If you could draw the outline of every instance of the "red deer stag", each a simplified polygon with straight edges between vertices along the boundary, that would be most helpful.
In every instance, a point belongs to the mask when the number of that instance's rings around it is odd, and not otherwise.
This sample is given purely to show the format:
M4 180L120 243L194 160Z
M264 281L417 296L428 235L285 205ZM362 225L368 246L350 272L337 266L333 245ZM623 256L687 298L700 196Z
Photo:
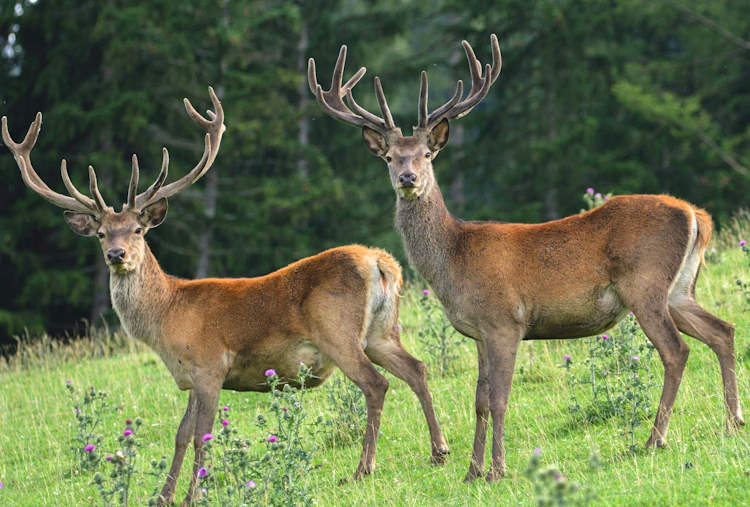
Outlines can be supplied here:
M428 114L426 73L422 71L417 123L411 136L404 136L395 125L378 78L374 78L375 92L383 117L368 112L355 102L351 90L365 73L364 67L342 86L347 46L342 45L328 92L317 83L314 59L308 61L308 84L324 112L341 121L360 127L368 149L386 161L396 197L396 226L402 236L408 259L433 288L455 329L476 341L479 369L476 392L476 425L473 453L466 480L483 475L485 443L489 413L493 421L492 463L486 479L493 482L505 474L504 423L518 345L521 340L584 337L605 331L631 310L663 360L665 380L657 414L647 447L665 446L670 415L688 355L688 348L679 331L705 342L719 356L729 428L743 424L735 372L734 327L705 311L694 299L695 284L712 228L710 215L688 203L666 195L637 195L616 197L595 210L541 224L465 222L452 216L447 209L433 172L432 162L448 140L450 119L464 117L481 101L500 72L501 58L497 37L491 36L493 63L483 69L468 42L462 41L473 82L466 98L460 80L451 99Z
M191 438L195 449L193 474L185 503L196 497L196 478L203 461L201 437L210 432L215 418L220 389L268 391L263 371L272 367L282 379L296 379L301 361L310 368L316 386L323 382L337 366L364 392L367 406L367 425L356 478L374 471L379 421L389 381L374 368L373 361L407 382L420 400L430 430L433 462L441 463L448 451L434 412L423 363L411 356L401 345L397 326L399 293L402 282L400 265L385 251L354 245L335 248L296 262L268 275L256 278L183 280L164 274L143 236L166 218L167 198L187 187L204 175L215 159L225 127L222 107L212 89L208 88L216 112L208 111L210 120L197 113L186 98L184 102L189 116L206 131L204 153L196 166L181 179L166 185L169 153L164 148L162 168L154 184L138 195L139 168L134 154L127 200L119 213L106 205L99 191L94 170L89 166L91 198L78 191L70 180L64 159L61 166L62 178L70 196L51 191L31 166L30 152L38 137L42 116L38 114L22 143L15 143L8 133L6 116L2 118L2 138L15 157L25 184L50 202L65 209L64 218L76 234L87 236L97 235L110 272L110 298L124 328L131 337L144 341L161 357L180 389L190 391L187 409L178 429L173 462L160 496L161 503L172 502L181 465Z

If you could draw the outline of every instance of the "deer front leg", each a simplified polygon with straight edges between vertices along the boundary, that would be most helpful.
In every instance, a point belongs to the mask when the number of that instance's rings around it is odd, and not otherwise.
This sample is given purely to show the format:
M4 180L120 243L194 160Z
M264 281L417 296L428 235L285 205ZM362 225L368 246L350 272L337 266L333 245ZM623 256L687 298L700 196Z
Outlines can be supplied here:
M487 482L495 482L504 476L506 471L504 440L504 422L509 399L518 345L521 338L520 333L513 330L496 333L488 334L487 342L488 364L490 387L489 404L493 422L492 463L486 478Z
M489 412L489 376L487 358L487 351L485 343L481 339L476 341L478 360L478 373L475 402L476 422L473 450L470 466L464 480L465 482L469 482L483 475L484 467L484 460L486 436L488 424Z
M190 392L186 411L180 423L176 437L174 455L169 473L157 501L157 505L165 505L173 503L176 484L187 447L194 434L196 419L196 398L192 389Z
M206 434L211 432L216 414L221 384L220 383L208 382L202 386L196 382L192 392L195 394L195 428L193 439L195 453L193 469L190 485L186 496L182 505L187 506L191 505L192 501L200 497L197 487L199 470L203 467L204 459L202 448L203 444L203 438Z

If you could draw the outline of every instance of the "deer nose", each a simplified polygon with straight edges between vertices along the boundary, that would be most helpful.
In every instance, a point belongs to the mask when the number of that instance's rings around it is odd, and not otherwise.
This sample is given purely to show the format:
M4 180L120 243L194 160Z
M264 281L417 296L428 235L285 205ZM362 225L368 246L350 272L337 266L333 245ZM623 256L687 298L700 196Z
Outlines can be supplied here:
M113 264L121 264L124 262L125 252L124 248L113 248L108 250L106 254L108 261Z
M398 180L399 178L399 184L403 187L414 187L416 182L417 176L414 172L409 171L405 171L400 174Z

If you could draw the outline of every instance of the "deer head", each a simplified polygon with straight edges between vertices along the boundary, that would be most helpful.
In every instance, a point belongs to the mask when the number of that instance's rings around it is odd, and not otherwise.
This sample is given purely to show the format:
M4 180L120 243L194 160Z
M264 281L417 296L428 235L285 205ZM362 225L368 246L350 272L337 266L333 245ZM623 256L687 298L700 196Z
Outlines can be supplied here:
M486 64L483 73L481 65L468 41L462 41L471 72L472 84L469 94L463 99L463 82L459 79L452 99L428 114L428 82L426 72L422 70L418 114L418 124L414 127L412 136L403 136L400 128L394 124L379 78L374 78L375 92L383 117L372 114L357 104L352 95L352 90L367 70L363 66L342 87L342 82L347 50L346 46L342 44L334 70L330 90L324 91L317 81L314 58L308 60L308 84L318 102L326 113L342 122L361 127L364 141L370 151L385 160L388 166L392 186L399 196L406 199L416 199L430 190L435 183L432 161L447 143L449 136L449 120L467 115L485 96L501 71L501 56L497 37L493 34L491 40L493 59L492 65ZM348 106L344 103L343 98L347 100Z
M206 119L195 110L188 99L183 99L188 116L206 131L204 151L199 163L188 173L177 181L164 185L167 177L169 161L168 151L164 147L161 170L155 182L143 192L138 195L139 167L136 155L132 155L132 170L127 199L118 213L106 204L98 188L96 174L92 166L88 166L90 197L85 195L75 187L69 177L65 159L61 163L61 176L69 195L60 194L50 189L38 175L31 164L30 153L36 142L41 128L42 114L38 112L22 143L15 143L8 132L6 116L2 116L2 137L5 144L12 152L20 170L23 181L31 189L53 204L65 209L64 219L75 233L84 236L98 236L105 260L113 273L126 274L135 271L143 260L145 252L145 235L149 229L158 226L165 219L167 211L167 199L198 180L211 166L217 154L222 136L225 130L223 109L213 89L209 87L209 93L216 112L206 111L210 119Z

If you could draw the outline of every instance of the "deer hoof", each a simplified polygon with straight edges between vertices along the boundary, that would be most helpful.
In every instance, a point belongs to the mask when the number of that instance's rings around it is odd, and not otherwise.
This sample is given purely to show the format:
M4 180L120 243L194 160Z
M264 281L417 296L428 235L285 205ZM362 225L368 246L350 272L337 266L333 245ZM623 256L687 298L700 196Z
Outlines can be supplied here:
M505 467L498 468L492 467L487 474L486 479L487 482L496 482L500 480L505 474Z
M654 448L661 448L666 446L667 444L666 440L658 437L654 437L653 434L648 440L645 445L645 448L649 449Z
M483 475L483 470L477 467L471 466L464 479L464 483L465 481L467 483L472 482Z
M443 465L446 460L446 456L450 454L450 450L446 447L442 447L435 450L434 449L431 458L431 464L436 465Z

